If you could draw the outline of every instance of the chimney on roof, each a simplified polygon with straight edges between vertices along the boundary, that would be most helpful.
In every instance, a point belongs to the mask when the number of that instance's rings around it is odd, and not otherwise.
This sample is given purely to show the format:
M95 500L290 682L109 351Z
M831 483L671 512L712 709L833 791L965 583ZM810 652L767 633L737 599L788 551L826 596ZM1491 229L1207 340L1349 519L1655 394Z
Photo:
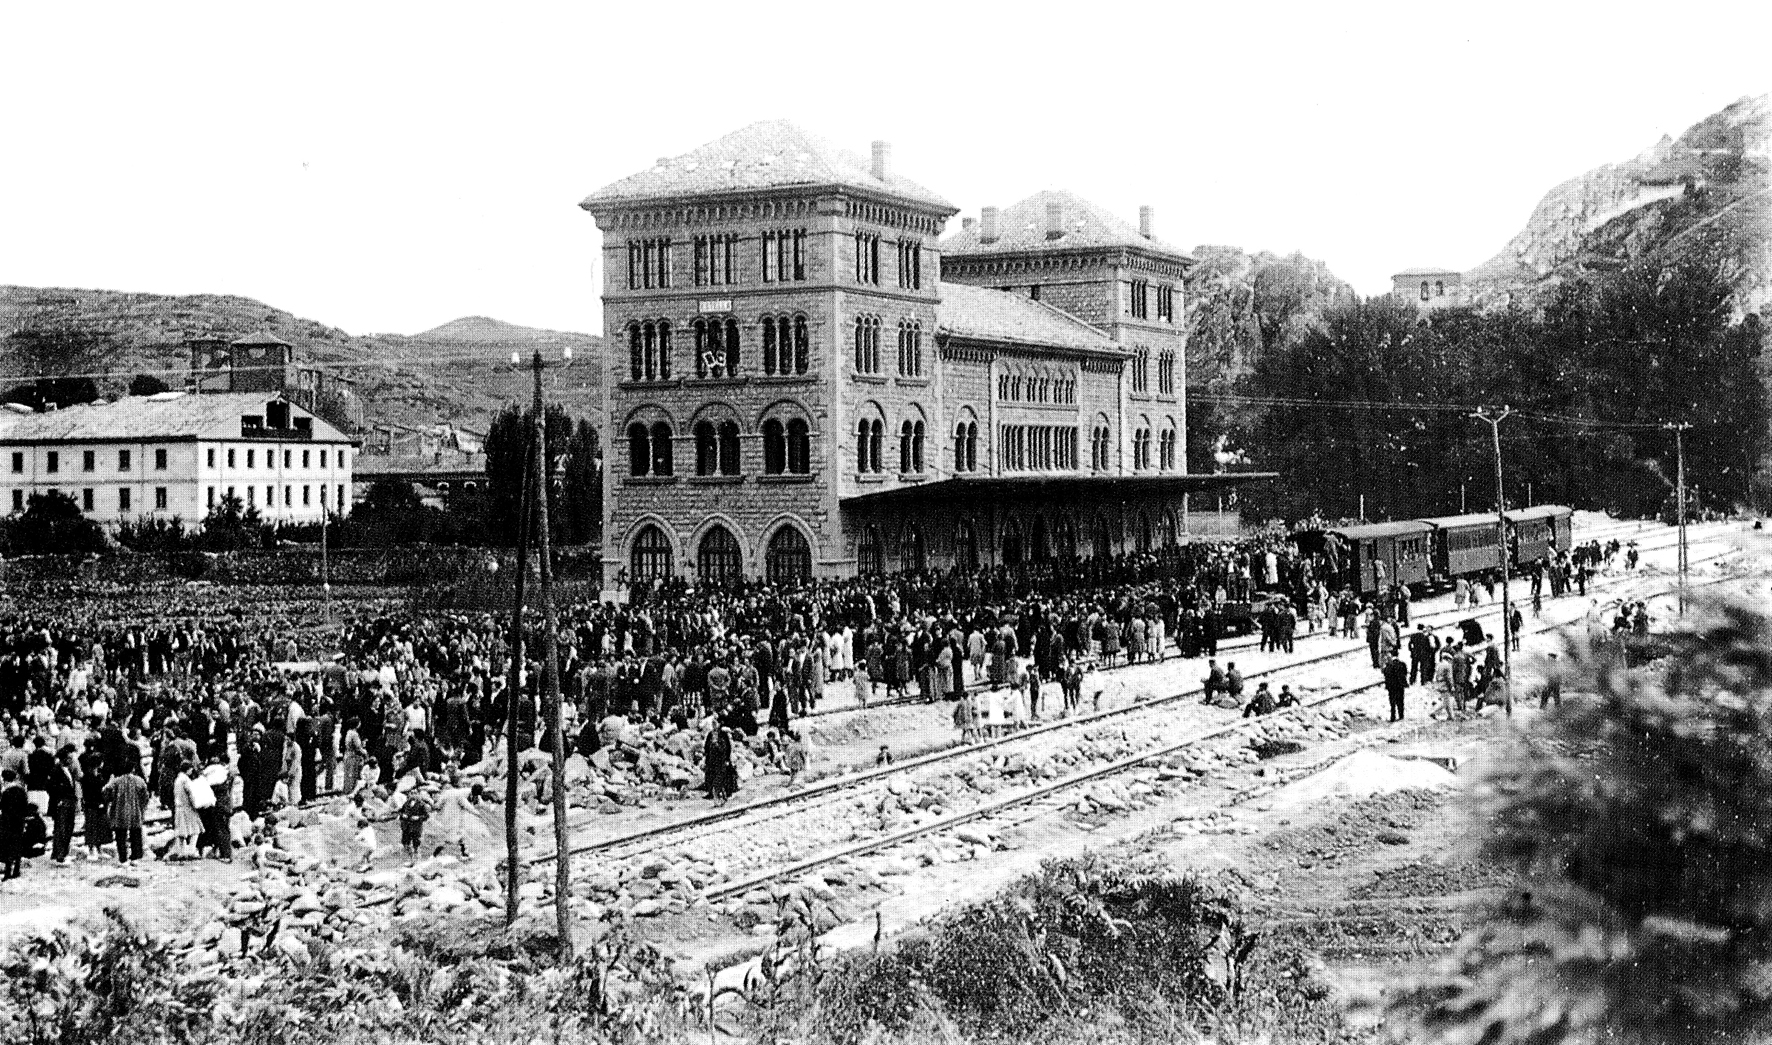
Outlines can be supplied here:
M999 238L999 209L994 206L987 206L982 208L980 222L980 243L988 244L996 242Z
M1150 205L1141 205L1139 209L1139 231L1142 237L1149 239L1153 238L1154 208Z
M1062 202L1055 200L1049 200L1046 204L1046 238L1050 240L1061 238L1064 234L1064 208Z
M872 174L877 180L885 181L889 173L891 153L891 146L889 142L882 140L877 140L872 143Z
M962 218L962 231L970 232L975 228L977 221L975 218L968 216Z

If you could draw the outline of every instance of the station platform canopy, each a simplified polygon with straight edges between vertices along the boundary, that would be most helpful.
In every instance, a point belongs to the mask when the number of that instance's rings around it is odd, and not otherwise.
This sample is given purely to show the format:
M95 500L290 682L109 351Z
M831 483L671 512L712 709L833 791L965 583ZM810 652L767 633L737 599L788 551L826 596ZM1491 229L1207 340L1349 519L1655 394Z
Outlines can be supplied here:
M1114 500L1224 492L1245 483L1278 478L1278 472L1237 472L1233 473L1187 474L1086 475L1038 473L1006 475L964 475L864 493L840 499L843 508L873 508L928 503L947 504L988 500L1024 501L1031 497L1066 501L1095 499Z

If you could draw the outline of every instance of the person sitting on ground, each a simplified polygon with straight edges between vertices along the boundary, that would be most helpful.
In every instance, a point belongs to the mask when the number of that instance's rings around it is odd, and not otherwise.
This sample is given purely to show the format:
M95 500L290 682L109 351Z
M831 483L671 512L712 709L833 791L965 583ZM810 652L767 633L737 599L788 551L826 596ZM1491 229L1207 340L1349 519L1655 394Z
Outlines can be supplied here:
M1266 682L1261 682L1247 706L1243 708L1242 714L1243 718L1267 716L1275 711L1275 702Z
M1282 710L1300 705L1298 698L1291 690L1289 684L1283 684L1275 703L1276 710Z

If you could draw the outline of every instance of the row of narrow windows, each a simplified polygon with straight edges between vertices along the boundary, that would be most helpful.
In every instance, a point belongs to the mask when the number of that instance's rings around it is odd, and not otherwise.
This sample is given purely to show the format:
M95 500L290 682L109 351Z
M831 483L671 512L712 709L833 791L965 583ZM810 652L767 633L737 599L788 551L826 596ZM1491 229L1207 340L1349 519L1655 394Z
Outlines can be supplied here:
M135 510L131 487L117 490L117 512L124 513ZM169 507L169 487L160 486L153 489L154 511L166 511ZM96 491L90 487L80 491L80 504L83 511L90 512L96 509ZM16 513L26 509L26 490L16 487L12 492L12 508ZM315 487L311 483L300 486L300 501L303 506L312 506ZM283 506L294 507L297 487L290 484L283 487ZM263 504L267 507L276 507L276 486L266 485ZM208 486L206 490L206 507L213 509L218 503L216 486ZM246 504L251 506L259 505L256 486L246 486ZM327 486L318 485L319 501L321 507L327 505ZM237 487L228 486L225 493L229 497L237 497ZM343 504L344 488L341 483L337 487L339 504Z
M117 471L127 473L133 470L133 454L131 449L118 449L117 454ZM169 466L168 449L156 447L153 451L153 469L159 471L167 470ZM60 451L45 452L45 473L60 473ZM93 450L82 451L82 472L97 471L97 452ZM12 474L25 473L26 455L16 450L11 457ZM247 448L244 453L246 468L257 468L258 452L256 448ZM295 450L282 450L282 467L286 469L294 468ZM314 451L303 449L300 453L300 468L311 468ZM214 469L217 465L218 456L216 448L206 448L206 467ZM275 449L265 449L264 454L264 468L276 468ZM227 467L235 468L238 459L236 448L228 448L226 452ZM327 468L328 450L318 450L320 468ZM343 451L339 452L340 467L344 463Z
M802 418L792 418L786 421L770 417L761 427L764 456L764 475L802 475L811 473L810 434L808 423ZM737 423L702 421L694 426L695 474L699 476L741 475L741 437ZM637 421L628 426L629 475L639 477L668 477L674 475L674 432L668 422L656 421L649 425Z
M998 378L998 399L1004 401L1072 405L1076 404L1077 384L1073 378L1015 374L1001 374Z
M744 282L743 263L745 237L736 232L701 234L693 237L693 284L698 287L735 285ZM764 284L807 280L807 231L802 229L767 230L758 235L757 275ZM631 290L672 288L675 259L674 244L668 236L628 240L627 287ZM882 237L876 232L854 232L854 282L880 285ZM906 239L896 242L898 287L917 291L923 287L921 241Z
M1159 353L1157 360L1157 381L1159 394L1176 395L1176 352L1167 349ZM1141 347L1136 350L1132 365L1131 378L1132 392L1137 393L1147 393L1150 389L1150 372L1151 354L1148 348Z
M697 378L735 377L742 373L742 330L736 318L697 318L690 324ZM759 322L762 345L762 373L771 376L806 375L809 363L809 336L806 317L802 316L763 316ZM628 328L630 352L630 379L637 381L660 381L672 378L672 326L669 320L632 321Z
M1152 286L1148 280L1133 280L1129 286L1129 310L1132 317L1139 319L1151 319ZM1157 285L1155 289L1155 306L1156 318L1161 321L1173 322L1175 317L1175 288L1169 285Z
M1005 425L1000 428L999 443L999 458L1004 471L1050 470L1075 470L1077 466L1077 445L1078 429L1071 427L1020 425Z
M882 420L877 418L859 420L857 427L856 456L857 472L869 474L881 473L884 469L883 453L885 428ZM900 474L914 475L923 473L925 466L926 427L923 421L906 420L901 426L898 439L898 470Z
M1161 432L1156 444L1157 454L1153 459L1152 432L1147 428L1135 431L1133 439L1133 466L1135 470L1175 470L1177 461L1177 434L1173 429Z
M882 373L881 332L884 320L878 315L865 314L856 316L853 327L853 345L854 369L859 374L876 375ZM920 322L913 319L899 320L897 332L897 374L906 377L924 377L925 373L922 330Z

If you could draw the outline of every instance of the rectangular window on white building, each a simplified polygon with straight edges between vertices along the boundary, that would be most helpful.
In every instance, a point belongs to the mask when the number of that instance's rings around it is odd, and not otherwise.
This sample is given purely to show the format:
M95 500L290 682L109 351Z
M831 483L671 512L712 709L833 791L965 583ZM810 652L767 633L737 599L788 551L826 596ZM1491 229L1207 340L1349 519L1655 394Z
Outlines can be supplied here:
M46 455L46 471L50 473L55 473L59 472L59 452L55 451L48 451Z
M287 508L293 505L293 486L286 485L284 503Z
M24 464L24 455L21 451L12 453L12 472L15 474L21 474L25 471Z
M23 512L25 505L24 490L15 488L12 492L12 507L14 512Z
M95 451L89 450L83 451L83 471L88 472L94 472L96 469L96 455Z
M311 503L311 485L303 485L302 490L302 504L308 507Z
M86 488L82 490L82 509L89 512L94 510L95 498L95 494L93 488Z
M216 489L213 485L206 488L206 505L210 508L214 507L216 503Z
M131 490L128 488L119 489L118 506L119 511L125 513L131 510Z
M236 466L236 450L230 447L227 451L227 468L233 468Z
M302 451L301 467L305 469L311 467L311 451L307 450Z
M319 467L323 469L327 467L327 451L322 449L319 453Z
M248 486L247 489L247 501L248 505L256 505L256 487Z
M216 465L216 452L214 448L210 448L206 450L206 466L213 469Z
M249 448L246 452L246 468L250 469L255 467L256 451Z
M283 466L286 470L292 466L292 451L286 450L283 453Z
M342 510L344 498L344 488L341 483L336 488L336 503L339 509Z
M154 450L155 470L166 470L168 466L168 451L163 448L158 448Z
M118 451L118 468L119 472L130 472L132 465L132 458L131 451L127 449L123 449Z
M165 487L157 487L155 491L155 506L156 510L165 510L168 506L168 489Z

